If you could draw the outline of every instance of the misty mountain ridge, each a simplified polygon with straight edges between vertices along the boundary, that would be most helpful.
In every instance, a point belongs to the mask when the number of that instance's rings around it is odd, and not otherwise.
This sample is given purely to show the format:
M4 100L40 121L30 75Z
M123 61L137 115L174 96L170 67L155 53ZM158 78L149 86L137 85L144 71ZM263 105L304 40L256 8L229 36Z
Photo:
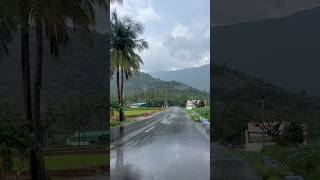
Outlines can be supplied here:
M214 51L213 56L214 62L220 63L224 62L233 68L252 76L261 78L277 85L285 88L293 92L298 92L304 89L311 95L320 96L320 84L317 83L320 76L320 52L320 23L318 20L320 17L320 7L316 7L311 9L295 13L286 17L267 19L217 27L213 28Z
M171 71L166 71L150 72L149 74L156 78L159 78L160 80L167 81L176 81L181 82L192 87L202 91L210 92L210 66L209 64L198 67L188 68L179 70Z

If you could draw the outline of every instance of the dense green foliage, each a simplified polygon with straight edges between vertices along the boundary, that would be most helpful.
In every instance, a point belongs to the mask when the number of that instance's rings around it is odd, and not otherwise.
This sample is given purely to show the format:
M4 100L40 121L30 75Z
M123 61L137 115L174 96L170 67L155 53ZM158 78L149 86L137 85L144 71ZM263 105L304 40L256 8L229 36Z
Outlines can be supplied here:
M149 75L145 73L140 72L133 75L134 76L125 82L124 86L124 90L125 102L128 105L132 103L137 102L144 100L149 106L154 107L160 107L166 102L170 105L180 106L184 106L187 100L192 98L199 99L205 99L208 103L209 97L209 93L200 91L196 89L179 82L173 81L163 81L156 79ZM111 98L116 99L116 85L115 78L113 78L110 83L111 94Z
M247 127L247 123L251 120L251 116L250 115L246 110L245 108L238 104L227 106L222 113L222 115L220 121L215 121L213 122L216 127L214 130L216 135L220 141L224 143L224 142L238 144L242 144L244 141L244 133Z
M305 139L304 136L304 130L302 125L296 122L292 122L287 126L285 127L283 132L280 136L279 138L279 142L278 143L283 146L298 145L303 143Z
M2 173L9 172L14 168L14 164L13 160L14 154L15 152L19 152L19 154L18 158L21 159L26 159L28 156L29 151L32 138L28 131L28 126L27 126L21 122L4 122L4 121L0 119L0 178L2 174Z
M200 108L205 107L205 102L203 100L199 100L201 101L197 104L197 108Z
M201 117L209 120L210 122L210 107L202 107L200 108L195 108L191 110L187 110L187 112L191 119L197 122L199 122L201 119Z

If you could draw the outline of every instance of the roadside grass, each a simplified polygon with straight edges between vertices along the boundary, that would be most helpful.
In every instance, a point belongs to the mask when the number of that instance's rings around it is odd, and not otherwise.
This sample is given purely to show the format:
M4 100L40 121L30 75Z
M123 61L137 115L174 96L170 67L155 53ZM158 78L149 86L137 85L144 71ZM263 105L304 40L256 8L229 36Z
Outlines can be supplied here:
M136 116L143 115L149 113L153 113L157 112L161 110L160 108L127 108L129 109L125 109L124 114L125 112L125 116ZM117 112L119 111L115 112L115 116L119 116L119 112Z
M210 107L209 106L207 107L197 108L193 110L201 116L209 120L210 122Z
M262 176L263 179L268 180L284 179L285 176L290 172L294 173L294 174L303 176L305 180L318 180L320 176L320 145L304 145L297 147L282 147L278 145L272 145L266 147L264 153L260 152L248 152L241 150L230 150L236 156L247 161L251 166L255 168L258 174ZM264 156L270 156L271 158L280 162L280 165L277 167L270 167L264 164Z
M208 119L210 122L210 107L203 107L201 108L195 108L191 110L186 110L187 113L192 120L196 122L200 122L200 117L202 117Z
M119 120L110 121L110 127L114 127L118 126L122 124L122 125L126 125L131 123L135 121L134 119L129 119L127 118L126 120L121 123Z
M262 180L283 180L288 171L287 167L283 166L280 166L276 168L267 166L263 163L264 157L265 155L259 152L249 152L241 150L237 150L233 149L232 151L231 149L231 153L237 157L246 161L250 164L250 166L254 168L259 176L261 176Z
M135 117L141 116L149 114L152 114L161 111L161 108L128 108L127 110L126 108L124 112L126 117L125 121L121 122L117 119L110 121L110 127L114 127L118 126L122 124L122 125L126 125L135 121ZM118 111L113 115L118 116L119 116L119 112Z
M192 110L186 110L186 111L188 115L192 120L196 122L200 122L200 116Z
M76 154L74 155L59 155L45 156L45 158L44 158L46 170L53 171L76 169L95 168L95 167L107 165L107 163L109 160L109 156L105 154ZM13 171L17 171L24 172L28 171L29 167L29 161L27 160L21 161L17 158L13 158Z

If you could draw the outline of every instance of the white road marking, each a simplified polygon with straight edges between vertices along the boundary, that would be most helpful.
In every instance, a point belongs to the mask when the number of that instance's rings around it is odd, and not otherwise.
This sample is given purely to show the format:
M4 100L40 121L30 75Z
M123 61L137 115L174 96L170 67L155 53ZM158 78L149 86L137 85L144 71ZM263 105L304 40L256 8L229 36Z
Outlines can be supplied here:
M153 125L152 127L146 130L145 129L145 133L147 133L153 129L154 127Z

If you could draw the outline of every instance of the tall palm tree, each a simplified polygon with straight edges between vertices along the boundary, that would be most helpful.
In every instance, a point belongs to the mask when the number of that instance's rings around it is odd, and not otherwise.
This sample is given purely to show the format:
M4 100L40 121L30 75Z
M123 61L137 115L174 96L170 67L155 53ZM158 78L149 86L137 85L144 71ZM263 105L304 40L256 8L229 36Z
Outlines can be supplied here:
M42 141L40 127L40 104L43 55L43 33L45 32L49 40L51 53L56 56L58 56L60 52L59 50L61 46L66 47L69 41L67 30L68 23L72 22L75 28L79 30L82 40L88 32L90 27L94 25L94 3L97 3L101 6L105 4L105 0L71 0L67 1L63 0L0 0L1 20L1 26L3 23L4 17L13 17L18 20L20 25L21 47L21 57L23 84L24 99L26 112L26 118L30 123L30 132L32 135L36 131L36 137L34 147L31 152L31 169L32 179L44 179L43 167L40 164L41 158L38 154L40 149L37 144ZM29 28L30 20L36 27L36 50L37 48L36 64L34 104L34 119L33 117L31 101L30 71L29 58ZM6 42L10 40L10 36L2 36L0 42L1 52L7 53ZM3 28L7 26L2 26L1 31L8 32L8 28ZM11 21L6 21L7 25Z
M105 0L77 0L79 1L71 0L67 1L63 0L31 0L31 19L35 23L36 43L36 68L35 79L34 102L34 127L36 131L36 143L41 146L43 142L40 112L41 102L41 88L43 72L43 46L44 38L43 40L44 32L49 41L50 51L54 57L58 57L60 54L60 48L67 49L70 43L68 29L70 25L69 22L71 22L75 30L79 30L82 41L88 35L90 28L94 26L95 19L94 8L95 3L101 6L105 5ZM38 166L41 165L40 169L44 172L44 167L43 160L40 153L38 156ZM44 178L44 173L39 172L38 176L40 179Z
M110 51L112 72L116 72L117 86L118 102L121 106L119 110L119 117L121 122L125 120L123 108L124 108L123 91L124 78L128 79L132 74L132 72L140 70L140 66L143 62L140 56L136 53L137 49L140 52L148 48L148 43L143 39L138 38L144 31L142 24L135 22L131 17L119 18L115 9L111 15L111 20L110 43L111 48Z
M34 133L34 123L32 113L31 95L30 74L30 65L29 58L30 60L29 49L29 20L31 8L30 10L30 4L29 0L21 1L23 0L0 0L0 8L2 17L9 17L13 19L18 23L20 32L20 42L21 64L21 69L23 88L23 92L25 112L26 119L29 124L29 131L31 135ZM31 149L30 161L31 163L30 167L31 167L32 176L36 175L37 169L35 165L36 160L36 156L35 149Z
M55 57L59 57L61 48L66 49L68 48L70 43L68 29L70 25L67 23L72 22L74 29L80 31L80 35L82 40L88 35L90 28L94 25L95 19L94 11L93 9L94 3L98 3L102 7L106 2L102 0L80 0L76 1L54 0L33 0L32 12L31 16L34 23L36 27L35 29L36 37L36 66L35 81L34 104L34 111L36 126L40 127L40 113L41 87L43 67L43 38L44 32L48 39L51 54ZM41 138L41 133L39 132L38 137Z

